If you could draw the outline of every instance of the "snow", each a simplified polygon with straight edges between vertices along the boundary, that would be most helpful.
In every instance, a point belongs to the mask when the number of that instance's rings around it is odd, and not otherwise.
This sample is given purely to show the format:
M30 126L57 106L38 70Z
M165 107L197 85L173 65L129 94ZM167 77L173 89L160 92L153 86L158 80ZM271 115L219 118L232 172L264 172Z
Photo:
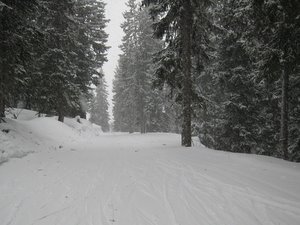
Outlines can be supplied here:
M84 119L78 117L74 118L65 118L64 123L57 121L57 117L38 117L38 112L22 109L10 109L6 114L6 123L1 123L0 126L0 148L0 164L12 158L25 156L29 153L40 151L46 149L53 149L62 148L66 145L77 141L81 141L98 136L102 133L101 127L91 123ZM80 124L78 121L80 118ZM13 118L17 117L17 119Z
M19 120L27 120L25 121L31 120L35 118L38 118L38 113L35 111L25 109L15 108L10 108L6 110L6 118L15 119L15 118ZM42 116L44 116L43 114Z
M10 120L5 124L0 124L2 130L4 126L12 129L8 134L1 132L1 147L7 149L11 144L35 152L22 158L13 158L0 165L0 225L73 225L77 224L98 225L236 225L300 225L300 164L263 156L240 154L210 150L197 143L191 148L180 147L180 135L157 133L152 134L98 133L76 127L76 119L67 120L66 124L59 123L53 118L35 118L28 121ZM2 144L2 139L6 137L6 144ZM89 128L94 127L83 121ZM39 145L35 144L33 140L38 140Z

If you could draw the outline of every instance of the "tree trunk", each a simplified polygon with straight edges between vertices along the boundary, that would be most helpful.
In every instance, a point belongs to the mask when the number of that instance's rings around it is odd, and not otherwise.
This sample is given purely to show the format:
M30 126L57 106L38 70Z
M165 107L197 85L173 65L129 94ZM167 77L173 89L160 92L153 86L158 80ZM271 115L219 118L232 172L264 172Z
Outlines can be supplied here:
M80 118L86 119L87 118L86 115L85 109L84 111L81 107L80 109L80 116L79 114Z
M191 98L192 85L191 74L191 44L192 22L192 9L190 0L184 0L183 3L183 13L181 16L181 25L182 47L182 57L183 81L182 96L183 100L182 104L183 110L183 114L182 137L182 143L181 141L182 146L191 147L191 113L192 115Z
M145 133L145 123L143 117L141 120L140 131L140 133L143 134Z
M63 110L63 109L61 106L58 110L58 121L62 122L63 123L64 122L64 118L65 116Z
M145 125L146 127L145 116L144 109L144 105L141 106L140 115L140 124L141 122L140 126L140 130L141 134L142 134L146 133L146 129Z
M59 113L58 117L58 121L59 121L63 123L64 121L64 114L63 113Z
M288 98L289 80L289 76L287 72L284 67L282 74L282 92L281 111L281 129L280 134L281 150L283 154L284 159L288 159L288 134L289 136L288 127L288 122L289 118L288 113Z
M1 119L5 117L5 106L4 95L1 93L0 94L0 122L3 120ZM2 88L0 91L0 92L2 92Z
M0 122L3 120L1 119L5 117L5 89L4 91L5 80L4 82L5 78L4 75L6 71L4 69L4 65L2 59L0 62ZM3 48L0 44L0 57L3 57L3 55L5 56L3 49ZM1 38L3 38L4 37L0 37Z

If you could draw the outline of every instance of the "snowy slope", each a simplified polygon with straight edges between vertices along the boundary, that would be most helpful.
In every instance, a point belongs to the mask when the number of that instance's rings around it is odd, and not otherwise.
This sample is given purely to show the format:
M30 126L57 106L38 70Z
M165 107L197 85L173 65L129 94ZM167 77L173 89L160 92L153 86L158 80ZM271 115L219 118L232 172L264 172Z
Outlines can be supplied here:
M97 137L90 138L80 143L76 142L57 151L43 151L33 154L21 159L14 159L0 166L0 225L72 225L76 224L97 225L277 225L300 225L300 165L272 158L253 155L237 154L211 150L198 146L191 148L180 148L180 136L171 134L149 134L145 135L133 134L103 134Z
M33 152L57 149L62 148L66 145L98 136L102 133L101 127L95 125L84 119L80 119L80 123L78 122L78 118L66 118L64 123L59 122L56 117L38 117L37 112L23 109L10 109L7 113L6 123L0 123L0 163L5 162L10 158L17 157L22 157Z

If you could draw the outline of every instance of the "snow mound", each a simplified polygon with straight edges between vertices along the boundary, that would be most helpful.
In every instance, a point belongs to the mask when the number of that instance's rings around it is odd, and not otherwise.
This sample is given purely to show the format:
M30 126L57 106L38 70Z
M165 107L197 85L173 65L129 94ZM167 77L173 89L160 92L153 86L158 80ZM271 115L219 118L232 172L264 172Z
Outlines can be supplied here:
M65 118L65 119L64 123L78 132L79 134L80 135L87 138L88 137L93 137L98 136L103 132L101 128L102 127L95 124L92 124L91 122L81 118L78 116L74 118Z
M93 124L86 120L78 117L74 118L66 118L64 123L59 122L56 117L38 117L37 112L28 110L12 109L7 114L6 123L0 123L0 164L6 161L10 158L16 158L25 156L29 153L46 150L55 150L63 148L85 140L90 138L99 136L102 132L101 127Z
M46 143L50 144L55 143L59 143L60 145L80 139L80 135L71 127L65 124L58 121L53 117L40 117L42 118L38 118L28 121L21 122L28 127L28 129L33 131L34 135L39 139Z
M24 120L28 121L29 120L33 120L31 119L37 118L39 117L39 113L35 111L25 109L15 108L10 108L6 110L5 115L6 113L6 118L13 119ZM40 116L45 116L44 114L40 114Z
M23 124L10 119L5 119L6 123L0 123L0 164L7 161L10 158L19 158L24 156L35 151L36 148L41 144L38 139L36 139L31 131L26 128Z

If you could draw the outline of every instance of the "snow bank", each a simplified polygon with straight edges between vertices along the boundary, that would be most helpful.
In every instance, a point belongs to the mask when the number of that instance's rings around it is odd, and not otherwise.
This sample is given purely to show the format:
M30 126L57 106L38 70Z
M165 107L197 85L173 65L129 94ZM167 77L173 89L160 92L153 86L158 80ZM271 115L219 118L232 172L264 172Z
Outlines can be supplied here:
M10 158L15 157L22 157L29 153L33 152L37 147L39 145L40 145L39 141L35 139L33 133L30 131L22 124L10 119L5 119L6 123L1 123L0 126L0 144L1 142L0 149L0 164L6 161Z
M91 137L99 136L103 132L101 128L102 127L95 124L92 124L91 122L81 118L78 116L75 118L65 118L65 119L64 123L75 130L81 135L86 138Z
M30 110L24 109L14 108L10 108L6 110L5 115L6 113L6 118L12 119L25 120L31 120L35 118L39 117L39 116L38 112ZM42 116L46 116L43 114L39 115Z
M38 117L38 112L22 109L11 109L6 113L7 118L5 119L6 123L0 123L0 164L6 161L10 158L22 157L30 153L47 149L53 150L54 149L59 149L72 144L94 137L99 136L102 132L101 127L93 124L86 120L78 117L74 118L66 118L64 123L59 122L56 117Z

